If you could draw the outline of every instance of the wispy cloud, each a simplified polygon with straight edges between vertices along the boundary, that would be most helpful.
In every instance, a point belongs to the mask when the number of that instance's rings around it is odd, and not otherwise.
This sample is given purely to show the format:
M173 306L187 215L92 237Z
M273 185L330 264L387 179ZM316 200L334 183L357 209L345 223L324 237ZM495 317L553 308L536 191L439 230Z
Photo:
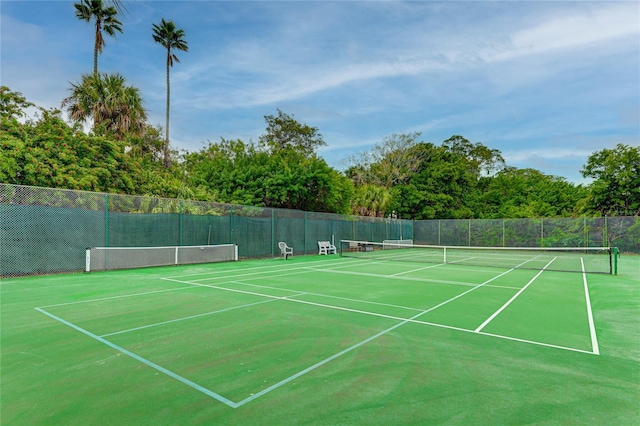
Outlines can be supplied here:
M104 70L121 72L129 82L141 88L152 122L164 123L165 80L162 48L151 40L151 24L163 18L172 19L186 31L190 51L179 55L182 61L171 70L172 94L172 141L181 148L199 150L203 141L229 138L256 139L264 129L263 115L273 114L277 107L318 128L329 145L320 152L335 166L348 154L364 150L392 133L421 131L423 140L438 143L456 133L499 150L518 167L544 163L545 171L552 173L555 163L564 174L572 157L575 176L590 152L622 140L639 143L640 77L640 2L409 2L397 1L301 2L133 1L123 21L125 32L115 41L110 39L99 63ZM67 92L69 81L75 81L91 67L91 28L74 17L72 2L41 2L36 9L31 2L2 2L2 82L43 106L58 106Z
M595 4L582 10L573 8L531 27L516 31L511 37L512 49L505 52L503 56L497 54L496 59L508 59L518 56L588 48L604 43L617 43L620 38L628 38L632 43L640 34L640 28L638 10L638 6L632 2L624 3L612 3L603 4Z

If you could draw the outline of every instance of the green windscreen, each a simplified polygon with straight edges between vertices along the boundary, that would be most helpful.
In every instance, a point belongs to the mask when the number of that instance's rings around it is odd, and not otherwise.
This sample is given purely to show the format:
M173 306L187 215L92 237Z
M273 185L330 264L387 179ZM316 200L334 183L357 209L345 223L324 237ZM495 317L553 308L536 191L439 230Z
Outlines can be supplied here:
M0 184L0 276L5 277L85 270L85 249L92 247L145 247L236 244L240 258L279 257L278 242L283 241L294 250L294 256L318 253L318 241L331 241L337 246L341 240L379 241L392 240L412 240L417 244L460 246L521 247L596 247L617 246L622 253L640 253L640 217L590 218L454 220L413 220L359 216L233 205L218 203L111 194Z

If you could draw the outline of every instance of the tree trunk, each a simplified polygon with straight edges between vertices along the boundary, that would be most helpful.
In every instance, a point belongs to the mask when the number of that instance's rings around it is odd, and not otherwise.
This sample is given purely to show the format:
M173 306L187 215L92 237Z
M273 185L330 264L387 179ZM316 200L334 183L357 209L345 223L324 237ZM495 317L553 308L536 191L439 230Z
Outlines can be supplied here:
M94 76L97 76L98 72L98 56L100 48L100 34L101 28L99 20L97 23L96 21L96 31L95 38L94 51L93 66L93 70Z
M170 167L169 144L169 127L170 105L170 49L168 46L167 51L166 88L167 86L166 101L165 131L164 157L164 164L165 168Z

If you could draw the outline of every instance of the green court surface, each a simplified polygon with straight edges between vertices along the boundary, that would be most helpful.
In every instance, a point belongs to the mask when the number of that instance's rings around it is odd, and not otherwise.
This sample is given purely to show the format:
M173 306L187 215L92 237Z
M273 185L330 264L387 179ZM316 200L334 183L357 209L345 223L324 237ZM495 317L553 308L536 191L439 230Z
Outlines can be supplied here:
M640 416L640 256L621 256L618 275L590 274L406 262L381 259L348 258L329 255L104 272L7 279L1 281L1 425L220 425L593 424L639 424Z

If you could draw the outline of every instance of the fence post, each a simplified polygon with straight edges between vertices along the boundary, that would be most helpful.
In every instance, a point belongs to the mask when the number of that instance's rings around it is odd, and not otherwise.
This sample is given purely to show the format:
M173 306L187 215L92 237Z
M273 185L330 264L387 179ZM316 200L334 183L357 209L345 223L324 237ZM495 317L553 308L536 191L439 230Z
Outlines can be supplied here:
M231 244L235 243L234 242L233 237L233 206L230 206L229 209L229 239Z
M331 216L330 223L332 239L332 244L334 244L335 246L334 231L334 221L333 216Z
M274 247L275 245L275 211L272 207L271 210L271 257L275 257Z
M183 205L182 201L179 201L179 234L178 245L181 246L183 245Z
M109 216L108 212L109 208L109 198L108 194L105 194L105 236L104 247L108 247L109 237L108 238L109 232Z
M370 234L369 241L375 241L374 236L374 226L375 222L373 220L376 220L378 218L373 218L372 222L371 220L369 223L370 223L369 229L370 227Z
M411 239L414 243L415 242L414 231L415 220L413 219L412 218L410 223L411 225Z

